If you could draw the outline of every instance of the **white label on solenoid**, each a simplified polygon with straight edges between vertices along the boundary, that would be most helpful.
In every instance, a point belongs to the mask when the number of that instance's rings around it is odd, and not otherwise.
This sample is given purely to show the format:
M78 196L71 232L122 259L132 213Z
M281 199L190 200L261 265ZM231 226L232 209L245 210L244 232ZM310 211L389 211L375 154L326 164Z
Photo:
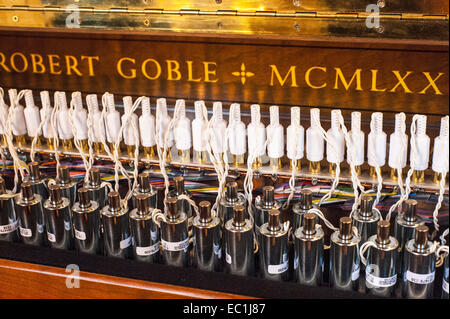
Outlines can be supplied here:
M397 279L397 275L395 274L394 276L385 278L375 276L371 274L366 272L366 281L370 284L375 287L390 287L396 284Z
M288 262L287 260L282 263L283 264L275 265L268 265L268 273L271 274L279 274L283 273L288 270Z
M358 279L360 275L360 269L359 265L354 265L354 269L352 273L352 281L354 281Z
M225 258L227 263L230 264L232 264L232 260L231 256L227 253L226 254L226 258Z
M12 232L16 230L18 226L18 221L15 221L15 222L5 225L0 225L0 235L3 234L7 234Z
M47 237L50 242L56 242L56 238L54 234L47 232Z
M221 249L220 245L218 245L214 244L213 246L214 254L218 256L219 260L221 258L222 252L221 254Z
M131 245L132 237L130 236L125 239L121 241L120 242L120 249L124 249L130 246Z
M413 283L418 284L429 284L433 282L434 281L435 273L436 272L434 272L427 274L419 274L412 272L408 270L406 276L407 280Z
M158 242L153 245L145 247L136 247L136 254L140 256L148 256L153 254L159 251L159 242Z
M79 240L86 240L86 233L82 231L80 231L76 229L74 229L75 233L75 238Z
M448 295L449 293L449 285L448 281L444 280L443 279L442 287L445 293L446 292Z
M30 229L19 227L20 233L22 237L30 237L32 236L32 232L31 229Z
M161 240L163 250L172 251L180 251L187 250L187 249L189 246L189 238L186 238L185 240L178 242L170 242L163 240Z

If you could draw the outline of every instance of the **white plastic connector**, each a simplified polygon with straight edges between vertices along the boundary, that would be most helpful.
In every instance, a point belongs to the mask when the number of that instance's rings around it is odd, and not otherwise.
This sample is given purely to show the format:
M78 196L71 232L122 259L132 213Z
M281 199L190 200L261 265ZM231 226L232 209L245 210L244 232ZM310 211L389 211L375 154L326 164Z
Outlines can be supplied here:
M72 115L72 120L75 127L74 134L76 139L81 140L88 140L87 115L87 110L83 108L81 92L72 92L72 101L74 108Z
M247 125L248 146L249 154L252 154L257 157L263 156L265 153L266 131L264 124L261 121L260 106L256 104L251 105L251 122Z
M168 115L166 99L164 98L157 99L156 112L157 113L156 120L156 128L159 133L157 137L158 144L160 148L164 147L166 132L167 132L172 118ZM167 147L172 147L174 143L174 138L173 129L168 134Z
M18 102L15 106L14 112L12 116L12 132L15 136L19 136L27 134L27 129L26 125L24 111L24 107L20 104ZM9 89L8 92L10 100L11 106L13 105L17 98L17 90L15 89Z
M53 111L53 108L50 103L50 99L49 92L47 91L41 91L40 94L42 107L40 111L40 116L41 118L44 122L42 128L42 135L47 139L54 138L55 136L51 123L51 115Z
M136 145L135 130L138 135L139 126L138 124L139 122L138 116L134 113L131 114L129 120L128 115L131 110L133 106L132 96L124 96L123 99L124 113L121 118L122 123L125 123L123 131L123 137L125 145L132 146ZM132 122L134 122L134 128L132 123Z
M119 136L121 125L121 117L119 112L115 109L114 96L113 94L106 94L106 107L107 107L105 119L105 125L107 141L109 143L114 143L118 142L122 140L122 136Z
M434 149L432 161L432 167L433 171L439 173L443 173L448 172L449 168L449 116L441 117L440 135L435 138L434 143Z
M197 101L194 103L195 113L195 118L192 122L192 130L193 150L198 152L207 151L208 134L206 134L208 123L207 119L203 119L203 109L205 105L204 101Z
M245 125L241 120L240 105L236 103L232 103L230 107L229 122L228 129L229 127L229 149L231 154L236 156L240 155L244 155L246 151L246 129Z
M227 121L223 117L222 102L213 102L213 113L214 117L212 118L213 142L211 145L213 152L217 154L225 152L225 148L227 141L225 140L227 125Z
M61 91L57 91L54 96L55 102L59 104L57 111L57 124L58 134L60 139L68 140L73 138L73 134L71 122L69 120L69 116L70 116L67 104L66 96L65 92Z
M175 109L178 110L178 118L174 126L174 136L176 148L179 150L188 150L192 147L191 128L191 124L190 119L186 117L185 100L179 98L176 102Z
M287 144L287 155L289 159L294 160L298 160L303 158L304 154L304 139L305 131L303 127L300 123L300 107L291 107L291 123L288 127L286 136Z
M340 110L331 110L331 128L327 132L327 145L326 149L327 155L327 161L330 163L339 164L344 160L345 148L345 140L344 135L340 127L339 118L340 114Z
M352 158L352 154L350 154L350 149L347 149L347 163L350 164L350 159L352 159L352 164L356 166L360 166L364 163L365 155L365 135L361 128L361 112L351 112L351 131L348 133L351 139L354 155L353 153L354 158Z
M373 167L377 166L381 167L385 165L387 136L385 132L383 132L383 114L380 112L372 113L371 120L371 131L368 136L368 164Z
M26 123L27 131L28 136L33 138L42 134L41 132L38 132L40 124L40 117L39 108L34 104L33 94L31 90L26 90L24 95L26 108L25 106L24 113Z
M89 123L88 124L92 129L92 134L91 138L93 143L101 143L103 138L106 136L105 129L105 125L104 120L101 119L101 112L98 105L97 94L91 94L86 96L86 101L88 109L89 114L88 119Z
M411 139L410 165L412 169L421 171L427 169L429 161L430 138L427 136L426 131L427 117L424 115L419 115L416 122L415 146L416 152L413 151L412 148L413 139Z
M142 114L139 118L139 126L141 142L144 147L152 147L156 144L155 129L155 117L151 114L150 101L149 97L144 97L141 104L142 106Z
M308 160L312 162L318 162L323 160L324 155L324 141L323 137L319 128L314 120L314 118L320 119L320 109L316 108L310 110L310 118L311 126L307 129L306 134L306 155Z
M270 158L279 158L283 157L284 153L284 130L282 126L279 122L279 107L274 105L269 108L270 116L270 124L266 127L268 140L267 149L267 153Z
M390 168L397 169L401 169L405 168L407 163L408 143L408 136L406 133L406 125L405 121L406 117L403 112L395 114L395 128L394 132L390 135L389 156L388 164Z

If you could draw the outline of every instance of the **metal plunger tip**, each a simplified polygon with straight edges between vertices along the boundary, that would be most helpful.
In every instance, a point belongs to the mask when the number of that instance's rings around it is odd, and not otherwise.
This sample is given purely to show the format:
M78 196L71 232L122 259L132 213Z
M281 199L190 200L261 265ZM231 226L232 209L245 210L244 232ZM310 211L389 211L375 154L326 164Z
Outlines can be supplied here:
M120 210L120 194L117 192L113 191L108 193L108 197L109 209L111 211L116 211Z
M148 195L144 194L138 194L136 195L137 205L137 210L140 215L144 215L147 214L149 208L148 205Z
M382 220L378 222L377 229L377 242L381 244L384 244L389 242L390 228L390 224L389 222L385 220Z
M230 182L226 184L226 198L229 200L233 200L237 198L237 192L238 184L235 182Z
M62 203L60 202L62 201L61 196L60 188L58 185L52 184L47 188L49 188L50 198L49 198L51 203L56 204Z
M374 200L372 196L367 195L363 195L361 199L361 211L362 215L366 216L370 216L374 213L372 212Z
M210 221L211 219L211 206L209 202L207 201L201 201L199 204L199 210L200 220L205 223Z
M272 231L276 231L280 229L280 214L279 210L275 209L271 209L269 212L268 219L268 229Z
M340 237L343 238L351 238L352 234L352 219L349 217L343 217L341 218L340 219L339 227Z
M140 191L144 193L145 192L149 192L150 190L150 183L149 176L148 172L143 172L138 175L138 182Z
M184 185L184 178L181 176L178 176L174 177L175 188L177 195L179 195L184 194L185 190Z
M315 233L315 229L316 221L315 214L311 213L305 213L303 216L303 232L306 234L313 234Z
M265 206L271 206L274 201L274 187L272 186L264 186L263 189L263 201Z
M69 167L66 165L61 165L59 169L59 177L61 182L66 183L70 183L71 179L70 178L70 174Z
M27 182L23 182L21 186L21 190L22 196L24 199L31 200L34 198L34 195L31 183Z
M90 199L89 196L89 190L86 188L82 187L77 190L79 202L81 207L90 207L91 205Z
M164 208L164 207L165 187L162 185L155 185L154 189L156 190L156 205L158 209L163 210Z
M177 198L173 197L169 197L166 201L168 208L167 214L171 219L175 219L179 217L177 201Z
M32 162L30 162L28 166L29 167L30 175L30 176L32 180L36 180L40 178L40 173L39 166L38 162L34 161Z
M417 227L415 233L415 245L418 246L424 246L427 244L428 238L428 231L429 231L428 227L424 225L421 225Z
M233 220L233 224L236 226L243 226L241 225L245 224L245 207L242 205L235 205L233 208L234 213Z
M412 199L409 199L404 202L405 208L405 218L408 220L415 220L416 216L416 211L418 202L416 200Z
M89 184L93 186L99 185L100 183L100 172L99 168L95 167L89 171Z
M301 201L302 209L308 210L312 208L312 191L310 190L305 189L301 190Z

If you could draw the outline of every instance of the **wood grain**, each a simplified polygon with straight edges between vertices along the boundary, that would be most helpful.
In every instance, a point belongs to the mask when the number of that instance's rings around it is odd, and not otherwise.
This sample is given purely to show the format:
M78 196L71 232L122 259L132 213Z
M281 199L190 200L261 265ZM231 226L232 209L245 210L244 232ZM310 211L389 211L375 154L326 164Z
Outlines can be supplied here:
M34 264L0 259L0 298L7 299L192 299L233 299L250 298L243 296L225 293L158 283L104 275L80 271L80 277L79 288L67 288L66 284L67 276L71 274L64 269Z
M145 95L153 98L162 97L177 99L214 101L287 106L311 106L371 111L418 113L445 115L449 113L448 84L448 41L432 41L342 38L324 38L226 35L156 32L135 32L52 30L35 29L31 30L0 28L0 40L6 66L10 64L11 56L18 52L28 58L28 68L24 72L5 72L0 65L0 86L21 88L73 91L102 94L107 91L120 95ZM37 54L42 57L46 67L45 73L32 72L31 54ZM338 78L338 68L348 84L356 71L360 70L360 89L354 80L347 90ZM58 71L62 74L49 74L48 55L56 55L59 62ZM169 60L178 63L180 80L169 79ZM67 70L67 56L72 56L71 64L77 62L82 77ZM82 56L96 56L98 60L93 61L93 76L89 75L87 60ZM142 66L152 77L158 74L156 65L148 59L158 62L161 69L158 79L148 79L142 71ZM253 73L243 84L239 75L243 63L246 71ZM121 58L128 58L123 63L123 73L131 78L125 78L118 73L117 67ZM397 76L405 76L409 71L406 81L408 91L398 84ZM436 84L440 91L436 93L433 87L428 87L427 75L436 80ZM209 68L214 72L207 81L204 69L206 62L210 63ZM15 55L16 67L21 71L23 67L21 56ZM275 66L284 84L280 84L271 66ZM320 67L311 72L309 85L305 75L313 67ZM295 82L289 71L295 67ZM188 61L192 61L190 81Z

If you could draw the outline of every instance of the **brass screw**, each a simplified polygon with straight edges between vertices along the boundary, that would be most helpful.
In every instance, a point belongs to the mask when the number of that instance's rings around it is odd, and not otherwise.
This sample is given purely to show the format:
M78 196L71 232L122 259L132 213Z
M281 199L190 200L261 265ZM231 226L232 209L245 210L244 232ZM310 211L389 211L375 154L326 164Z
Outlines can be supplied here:
M13 22L18 22L19 21L19 17L17 16L13 16L12 18Z
M297 7L301 5L301 1L299 0L293 0L293 5Z
M377 6L380 8L384 8L385 6L385 0L378 0L377 2Z
M150 20L149 19L145 19L144 21L144 25L148 27L150 24Z

